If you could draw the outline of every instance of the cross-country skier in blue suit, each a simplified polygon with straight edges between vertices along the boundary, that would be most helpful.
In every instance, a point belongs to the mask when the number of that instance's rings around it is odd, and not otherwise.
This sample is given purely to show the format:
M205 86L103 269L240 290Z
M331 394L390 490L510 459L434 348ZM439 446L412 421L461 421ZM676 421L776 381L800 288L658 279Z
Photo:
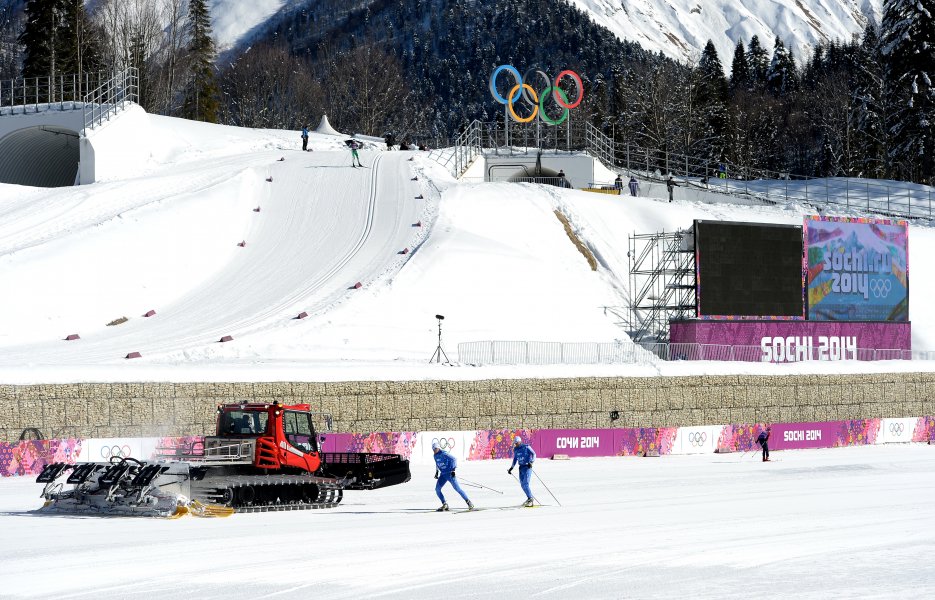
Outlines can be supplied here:
M762 448L762 461L769 461L769 453L768 442L770 435L771 429L772 428L768 427L757 436L757 442Z
M521 486L527 498L523 506L531 508L534 504L534 500L529 485L532 469L536 456L535 452L528 444L524 444L520 436L515 436L513 442L513 462L507 472L511 474L514 467L519 464L520 471L519 478Z
M449 453L441 449L437 441L433 441L432 448L437 469L435 476L437 480L435 491L442 504L437 510L437 512L449 511L449 507L441 490L445 483L450 483L454 489L465 501L469 510L473 510L474 506L460 486L456 478L455 471L457 465L457 461L455 457Z

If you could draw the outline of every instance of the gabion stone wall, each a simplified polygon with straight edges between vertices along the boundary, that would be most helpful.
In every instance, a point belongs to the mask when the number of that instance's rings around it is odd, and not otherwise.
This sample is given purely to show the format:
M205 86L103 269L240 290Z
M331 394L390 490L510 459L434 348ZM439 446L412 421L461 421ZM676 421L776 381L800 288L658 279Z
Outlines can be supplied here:
M113 383L25 385L0 385L0 441L14 441L27 428L36 428L46 437L130 437L213 433L216 404L232 402L258 402L309 403L315 411L333 414L336 432L463 430L499 428L592 428L674 426L766 422L799 422L935 415L935 372L854 375L722 376L485 380L479 381L196 383ZM610 421L609 412L619 411L620 420Z

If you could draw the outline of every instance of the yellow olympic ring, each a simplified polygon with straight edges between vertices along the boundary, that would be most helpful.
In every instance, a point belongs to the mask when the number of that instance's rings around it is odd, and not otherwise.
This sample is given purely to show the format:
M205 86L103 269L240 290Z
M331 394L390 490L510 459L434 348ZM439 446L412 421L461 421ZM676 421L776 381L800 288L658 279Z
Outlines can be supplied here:
M511 101L508 104L509 111L515 120L520 123L527 123L536 118L539 109L538 104L538 96L536 91L535 91L530 84L522 83L522 88L529 91L531 94L535 104L532 114L527 118L522 118L518 116L514 109L512 99L514 95L520 88L520 84L515 85L506 97Z

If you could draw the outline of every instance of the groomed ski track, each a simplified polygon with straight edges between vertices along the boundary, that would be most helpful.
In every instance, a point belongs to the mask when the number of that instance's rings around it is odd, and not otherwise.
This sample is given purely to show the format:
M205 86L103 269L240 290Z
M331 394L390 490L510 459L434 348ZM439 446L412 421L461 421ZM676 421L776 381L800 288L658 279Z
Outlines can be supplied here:
M411 600L521 598L554 599L581 598L928 598L935 583L935 503L935 445L894 445L778 452L783 462L762 464L757 454L538 460L536 470L563 505L531 510L485 510L472 513L435 513L434 464L414 464L411 483L369 492L349 492L335 510L237 514L227 518L173 520L36 516L39 486L31 476L0 479L0 523L6 552L0 560L4 599L112 597L131 600L176 597L235 600L251 598L405 598ZM462 462L458 475L505 492L501 494L465 487L477 507L515 505L524 499L518 483L506 474L509 460ZM453 511L464 509L464 502L448 486L443 490ZM546 490L534 479L532 491L546 503Z
M127 306L129 321L117 327L98 327L75 343L63 344L62 339L0 348L0 364L100 364L121 361L130 352L140 352L143 357L157 358L168 353L209 354L205 349L227 334L237 340L254 332L298 325L294 317L300 312L315 314L341 302L357 282L369 282L403 265L399 250L413 245L416 232L412 225L421 218L424 204L403 153L361 152L365 168L351 168L347 151L302 152L273 150L185 165L181 171L158 175L150 196L134 202L110 197L106 183L92 193L83 187L47 202L41 211L33 205L25 213L30 222L6 222L0 241L7 253L26 250L68 230L97 225L127 210L145 210L145 205L200 194L223 185L232 188L233 197L215 210L242 212L231 220L243 222L243 236L229 238L231 257L223 266L166 307ZM137 318L149 308L157 308L154 318ZM172 231L165 231L163 243L172 244Z

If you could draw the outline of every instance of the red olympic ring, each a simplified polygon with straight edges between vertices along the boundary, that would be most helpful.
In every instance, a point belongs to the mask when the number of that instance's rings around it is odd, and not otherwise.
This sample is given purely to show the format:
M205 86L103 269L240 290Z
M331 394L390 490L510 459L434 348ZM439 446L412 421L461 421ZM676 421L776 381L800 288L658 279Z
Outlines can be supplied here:
M553 92L553 97L558 104L564 108L573 109L577 107L581 102L583 98L583 83L579 75L572 70L566 69L557 75L555 82L555 89ZM578 93L575 102L569 103L562 99L558 92L558 87L562 78L567 75L575 81Z

